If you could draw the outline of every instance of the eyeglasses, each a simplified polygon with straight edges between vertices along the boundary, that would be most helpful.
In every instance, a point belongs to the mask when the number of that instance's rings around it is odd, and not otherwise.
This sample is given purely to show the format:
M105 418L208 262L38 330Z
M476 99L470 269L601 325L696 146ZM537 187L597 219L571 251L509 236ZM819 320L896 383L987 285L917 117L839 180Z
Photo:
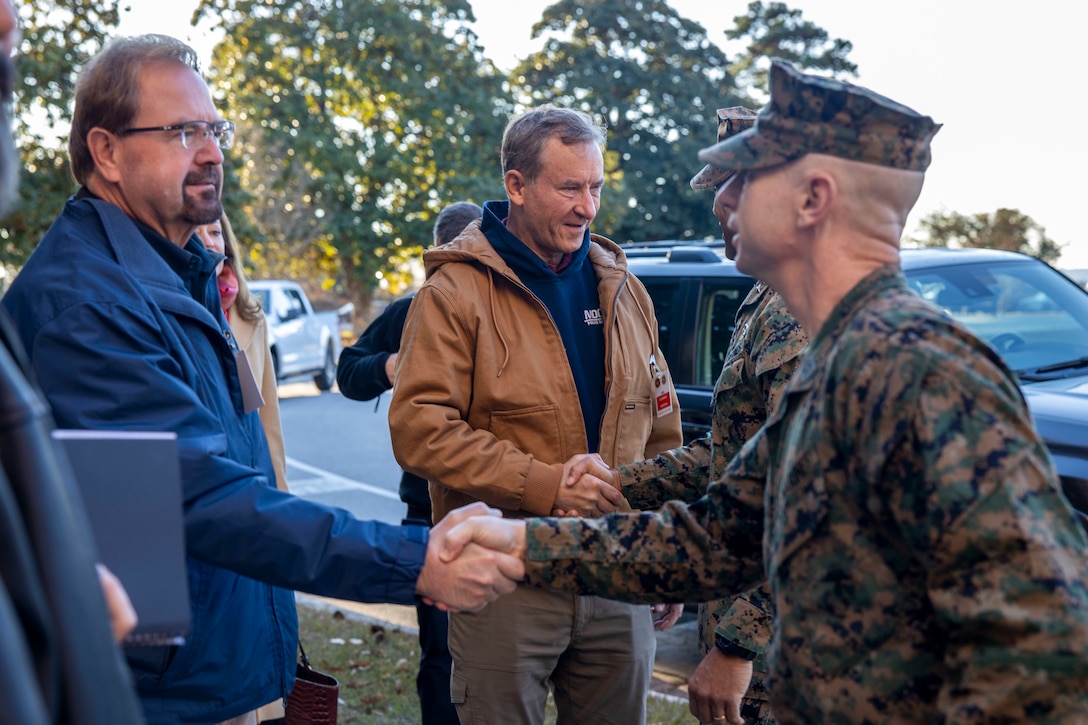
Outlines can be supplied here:
M181 144L188 149L199 149L213 138L220 149L229 149L233 144L235 125L229 121L210 122L204 121L193 121L181 124L153 127L127 128L116 132L117 135L161 131L180 131Z

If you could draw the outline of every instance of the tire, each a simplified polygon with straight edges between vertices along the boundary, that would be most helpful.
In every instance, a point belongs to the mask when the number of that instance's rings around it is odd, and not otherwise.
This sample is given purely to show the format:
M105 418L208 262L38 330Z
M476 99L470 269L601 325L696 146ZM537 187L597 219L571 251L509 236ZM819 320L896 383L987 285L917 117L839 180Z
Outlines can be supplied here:
M281 379L280 367L277 350L273 347L271 351L271 358L275 381L278 383Z
M314 375L314 382L320 391L325 392L331 390L336 380L336 365L331 344L326 349L324 366L319 372Z

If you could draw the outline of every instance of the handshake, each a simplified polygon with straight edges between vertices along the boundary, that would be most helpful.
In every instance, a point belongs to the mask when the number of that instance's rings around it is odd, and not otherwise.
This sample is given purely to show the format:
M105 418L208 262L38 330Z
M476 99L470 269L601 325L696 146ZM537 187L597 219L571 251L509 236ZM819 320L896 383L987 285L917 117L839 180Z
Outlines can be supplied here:
M478 502L451 511L431 529L424 565L417 580L416 592L428 603L448 611L477 611L504 594L512 592L525 575L526 525L524 520L503 518L500 511ZM624 502L622 494L612 485L613 475L597 454L580 454L563 465L563 476L552 514L560 516L599 516L614 510Z

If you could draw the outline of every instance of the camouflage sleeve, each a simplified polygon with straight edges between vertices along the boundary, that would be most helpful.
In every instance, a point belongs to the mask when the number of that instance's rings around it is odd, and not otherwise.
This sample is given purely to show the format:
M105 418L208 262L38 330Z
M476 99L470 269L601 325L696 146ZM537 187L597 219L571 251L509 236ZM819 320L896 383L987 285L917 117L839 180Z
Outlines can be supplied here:
M888 458L882 473L905 540L902 545L923 559L929 599L948 639L943 669L948 675L938 701L944 703L946 722L1083 722L1088 671L1088 584L1083 573L1087 541L1059 490L1049 455L1035 433L1013 382L1003 386L981 379L966 355L944 360L944 369L924 377L908 434L915 440L899 449L915 453ZM894 426L897 415L884 415L885 425ZM948 410L970 411L968 415L941 415ZM873 439L891 439L890 429Z
M764 577L762 558L764 484L766 473L766 447L762 435L755 436L734 459L722 478L711 485L706 496L689 506L672 500L656 512L615 514L599 519L563 518L527 518L526 582L534 586L598 595L635 603L698 601L733 596L759 583Z
M799 364L800 358L808 340L796 319L789 313L784 302L776 292L771 291L756 312L755 322L757 326L751 349L755 377L761 390L767 413L773 411L784 392L791 376Z
M686 446L662 453L650 459L619 467L618 472L621 490L633 508L641 510L654 510L670 500L680 500L690 504L705 494L709 483L711 463L711 440L709 432L705 437L696 440Z
M764 655L771 636L773 608L769 586L764 583L731 601L722 602L719 611L715 613L718 624L715 633L736 641L745 648L757 653L757 658L754 664L755 669L762 672L766 671Z

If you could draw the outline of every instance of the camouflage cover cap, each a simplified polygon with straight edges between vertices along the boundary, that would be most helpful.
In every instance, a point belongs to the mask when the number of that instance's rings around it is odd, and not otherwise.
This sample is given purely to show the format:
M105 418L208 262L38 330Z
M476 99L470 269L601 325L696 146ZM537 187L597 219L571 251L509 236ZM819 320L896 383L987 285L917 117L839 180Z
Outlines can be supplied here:
M800 72L790 64L777 59L772 62L770 74L770 103L761 109L752 128L699 152L699 159L716 167L740 170L765 168L797 159L809 153L818 153L905 170L924 171L931 161L930 141L940 127L933 119L863 87Z
M716 110L716 114L718 126L717 141L720 142L742 131L752 127L757 116L757 111L744 107L739 106ZM708 189L715 189L736 172L732 169L716 167L712 164L707 164L702 170L691 179L690 184L692 188L697 190Z

